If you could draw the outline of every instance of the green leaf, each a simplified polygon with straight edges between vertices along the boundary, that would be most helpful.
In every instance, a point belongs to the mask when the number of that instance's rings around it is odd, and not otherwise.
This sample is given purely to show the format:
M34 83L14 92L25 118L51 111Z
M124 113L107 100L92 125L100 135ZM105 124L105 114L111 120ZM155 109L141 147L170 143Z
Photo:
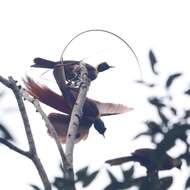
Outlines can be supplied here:
M84 178L87 177L87 173L88 167L85 167L76 172L77 179L77 183L79 181L83 181Z
M12 140L13 142L14 139L10 133L6 128L4 125L0 124L0 134L2 134L2 137L7 140Z
M123 183L118 182L114 182L110 184L103 189L106 190L119 190L123 189L122 184Z
M173 177L164 177L166 178L161 178L160 181L160 186L159 190L166 190L171 186L173 181Z
M115 177L111 171L107 170L109 177L112 183L114 182L118 182L117 178Z
M132 177L134 173L134 167L133 166L128 170L124 170L121 168L123 175L125 180L131 180Z
M73 188L73 182L71 181L66 180L62 177L56 177L53 183L54 186L59 190L67 189L68 190L72 190Z
M165 104L163 103L161 98L155 97L151 97L147 99L149 100L148 101L153 105L160 109L160 108L165 107Z
M163 112L162 109L158 109L158 114L163 123L163 125L164 123L166 127L167 126L169 121L169 120Z
M177 114L177 109L173 107L170 107L171 112L176 116Z
M96 177L99 172L100 171L96 171L86 177L83 181L83 187L87 187Z
M151 136L150 132L148 131L146 132L144 132L140 133L134 137L134 140L142 136Z
M152 71L155 75L158 75L158 73L155 69L155 68L157 61L155 56L152 50L150 50L149 53L149 57Z
M133 138L136 139L142 136L149 136L154 139L155 135L159 133L160 135L160 133L163 134L161 127L162 126L157 123L153 121L148 121L144 123L148 126L148 130L144 132L140 133Z
M34 185L29 185L35 190L41 190L38 186Z
M184 92L186 95L190 95L190 89L189 89Z
M174 80L182 75L182 73L177 73L170 75L167 80L165 85L166 89L169 89L172 84Z
M188 119L190 116L190 109L186 110L185 109L185 113L183 118L186 119Z
M84 187L88 186L96 177L99 172L98 170L93 172L94 173L88 174L88 167L84 167L84 168L80 170L77 172L76 171L77 181L75 182L81 182L83 186Z
M136 80L135 82L139 84L141 84L147 87L152 88L156 86L156 84L152 83L148 83L142 80Z
M190 178L189 176L186 182L185 188L186 188L190 187Z
M177 123L173 125L173 128L166 133L163 140L158 144L157 149L162 152L164 152L168 150L174 146L175 142L176 139L180 139L184 141L185 143L187 139L186 130L190 129L190 125L186 124L183 124Z
M146 124L148 127L151 133L151 134L162 133L161 126L157 123L154 121L147 121Z

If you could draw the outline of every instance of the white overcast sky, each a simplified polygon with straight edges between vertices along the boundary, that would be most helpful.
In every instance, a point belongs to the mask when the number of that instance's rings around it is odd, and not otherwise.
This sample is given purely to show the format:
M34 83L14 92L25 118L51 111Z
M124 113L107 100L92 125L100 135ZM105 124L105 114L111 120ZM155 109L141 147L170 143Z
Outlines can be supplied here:
M149 69L148 54L149 49L152 48L157 56L159 63L158 68L162 73L160 81L169 74L177 71L188 72L189 68L190 30L189 24L190 16L190 4L188 0L130 0L98 0L94 1L84 0L77 1L55 0L35 0L31 1L17 0L0 1L0 60L2 76L11 76L20 81L26 74L30 74L48 85L55 86L52 79L48 80L51 73L43 77L47 80L39 78L42 71L29 68L34 58L38 56L56 61L60 59L61 53L67 42L75 35L84 30L97 28L111 31L123 37L133 48L140 60L144 78L156 81ZM93 34L83 35L71 45L66 54L66 59L81 59L85 58L88 63L96 64L101 61L106 61L110 64L115 65L116 69L101 75L92 85L89 95L99 100L123 103L136 109L133 112L110 118L104 118L107 129L105 140L92 128L88 139L75 146L74 163L76 170L84 166L90 165L92 171L98 168L107 168L103 163L106 159L129 154L137 148L152 147L148 140L144 139L132 141L133 137L140 131L144 129L143 121L154 117L153 110L146 103L146 95L161 92L149 92L132 82L139 77L139 71L132 53L118 40L106 34ZM10 151L5 147L1 145L0 158L0 188L8 190L13 189L30 190L29 183L41 185L37 172L32 163L25 158ZM57 168L60 159L53 140L46 135L46 130L43 122L32 106L27 102L27 107L29 112L32 128L40 157L45 166L50 179L53 180L53 176L60 174ZM2 119L14 133L18 146L27 149L27 142L19 113L2 114ZM171 189L184 190L184 179L189 174L183 166L183 172L173 170L168 173L176 175L175 185ZM110 182L103 171L99 176L98 181L88 189L92 190L99 189ZM7 89L7 96L1 101L3 109L17 107L14 99ZM187 76L179 86L181 89L189 84ZM145 170L140 167L138 175L143 175ZM53 110L44 106L44 110L48 113ZM178 98L178 105L186 104ZM119 170L115 167L113 171L119 174ZM124 167L129 167L129 163Z

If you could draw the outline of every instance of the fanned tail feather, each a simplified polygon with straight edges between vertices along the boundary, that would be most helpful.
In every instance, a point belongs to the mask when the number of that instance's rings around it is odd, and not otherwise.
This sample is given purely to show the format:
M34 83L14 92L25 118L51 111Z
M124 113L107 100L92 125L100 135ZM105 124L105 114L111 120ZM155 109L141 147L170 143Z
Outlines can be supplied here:
M33 65L31 65L31 67L44 68L50 68L48 69L54 68L54 66L58 63L56 62L55 62L41 58L36 58L33 60L35 64Z
M101 116L105 116L114 115L125 113L129 111L133 110L133 108L131 108L122 104L108 103L104 103L97 101L94 100Z
M69 114L71 113L71 111L66 101L63 96L61 96L57 94L48 88L48 87L37 84L36 82L29 77L27 77L24 81L26 88L26 90L29 94L33 96L43 103L49 106L58 110L59 111Z

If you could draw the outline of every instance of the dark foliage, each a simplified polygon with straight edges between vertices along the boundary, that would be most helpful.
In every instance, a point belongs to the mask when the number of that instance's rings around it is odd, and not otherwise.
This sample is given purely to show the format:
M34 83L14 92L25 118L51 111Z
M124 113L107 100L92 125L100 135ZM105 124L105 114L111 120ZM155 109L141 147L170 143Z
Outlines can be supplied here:
M40 188L35 185L29 185L35 190L42 190Z
M156 108L157 114L160 119L158 121L150 120L146 122L147 130L139 134L135 138L137 141L139 137L147 136L150 137L151 142L155 145L157 150L160 155L165 152L176 146L175 142L178 139L183 142L186 146L186 151L179 156L179 158L185 161L189 167L190 163L190 146L188 142L188 133L190 130L189 117L190 119L190 109L185 110L181 110L177 107L171 106L173 99L172 94L168 99L168 95L161 97L155 96L148 98L149 103ZM161 190L168 189L172 185L173 181L172 176L159 179L157 183L146 176L135 179L132 175L124 179L124 181L120 182L117 181L116 177L112 177L115 176L109 172L110 180L111 178L111 183L105 188L110 189L126 189L130 187L137 186L139 190L159 189ZM175 80L183 74L180 73L174 73L168 77L164 85L166 92L170 88L175 85ZM155 66L157 62L155 57L152 51L150 51L149 56L151 63L151 67L154 74L159 74L155 70ZM137 83L141 84L146 87L150 87L149 82L141 81L137 81ZM190 187L190 176L186 182L186 188ZM190 89L184 91L186 95L190 95ZM179 116L178 113L184 111L183 117ZM158 135L162 136L161 140L156 140ZM177 118L173 121L172 117ZM169 112L173 114L173 116L170 115ZM156 87L155 85L152 87Z
M83 187L87 187L95 178L99 172L100 171L94 171L93 173L89 174L88 173L88 167L85 167L85 168L81 170L76 173L77 178L76 182L81 182Z
M190 89L189 89L184 92L186 95L190 95Z
M188 188L190 187L190 177L189 177L186 182L186 183L185 187Z
M118 181L117 179L111 171L107 170L107 172L111 182L110 183L104 190L111 190L120 189L124 189L132 187L132 185L134 182L134 178L133 176L134 172L134 168L132 167L128 170L123 170L121 167L121 171L124 179L123 181Z
M162 108L166 106L163 102L162 98L155 97L152 97L148 98L149 103L153 105L158 109Z
M152 50L150 50L149 53L150 64L152 71L155 75L158 75L158 73L155 68L157 61L155 56Z
M90 185L93 180L95 179L99 172L98 170L91 173L88 172L88 167L85 167L80 170L76 172L76 178L75 183L81 183L83 188L84 188ZM72 182L69 181L64 179L64 177L55 177L54 182L52 183L55 188L59 190L65 189L68 190L70 189L71 185ZM32 186L35 190L36 186ZM63 173L63 169L60 165L62 171Z
M12 140L13 141L14 140L11 134L3 124L0 124L0 137L5 139L8 140Z
M148 83L142 80L136 80L135 82L143 85L147 87L152 88L156 86L154 83Z
M174 80L182 75L182 73L177 73L170 75L167 80L165 85L166 89L169 89L172 84Z
M133 187L138 187L139 190L165 190L171 186L173 181L172 177L167 177L159 179L161 180L155 179L156 180L151 180L149 176L134 178L133 173L134 175L134 167L132 167L128 170L123 170L121 167L121 171L123 175L124 180L122 181L118 181L114 174L109 171L109 170L107 171L110 179L111 180L110 184L103 190L114 190L127 189Z
M143 138L143 136L148 136L153 144L154 144L159 155L160 156L172 148L175 148L175 143L177 139L183 142L186 146L186 151L179 156L179 158L185 161L189 167L190 163L190 149L188 141L188 133L190 130L189 117L190 119L190 109L185 110L181 110L177 107L172 106L172 101L174 101L172 95L168 98L168 95L160 97L158 96L152 96L148 98L148 101L151 106L154 106L159 119L158 121L150 119L145 122L147 129L143 132L139 134L134 137L135 141L139 138ZM112 190L127 189L132 187L136 187L140 190L166 190L172 185L173 181L173 177L171 176L159 178L157 174L154 177L154 174L148 174L144 176L136 178L134 175L135 171L138 171L138 168L132 167L126 170L120 167L121 172L123 176L123 180L118 180L116 176L109 170L106 171L111 182L103 190ZM91 183L96 177L99 171L96 171L90 174L89 175L87 166L76 173L77 178L75 183L82 183L83 188L88 187ZM168 89L175 85L175 80L183 74L179 73L174 73L168 77L166 81L163 86L167 92ZM152 70L155 75L159 75L155 68L157 65L157 61L155 55L151 49L149 53L150 65ZM55 177L53 185L59 190L60 190L67 186L67 184L62 177ZM151 82L141 81L136 81L139 85L143 85L144 87L149 89L156 88L155 84ZM186 188L190 187L190 176L186 182ZM190 95L190 89L184 91L184 95ZM184 111L184 114L179 116L178 113ZM162 137L158 141L157 136L159 135ZM174 120L171 118L173 117L177 118Z
M172 93L168 99L168 89L175 87L175 81L183 74L179 73L174 73L169 76L164 83L163 86L166 92L166 95L161 97L158 95L150 96L148 99L148 103L155 108L156 113L159 119L155 120L150 117L145 123L146 130L135 136L134 140L145 137L143 136L149 137L150 141L156 148L158 152L159 156L166 152L172 148L176 148L176 140L180 140L186 146L185 152L181 153L178 157L190 167L190 145L188 141L188 137L190 129L190 109L184 109L182 110L177 107L173 106L173 101L175 101L175 98ZM140 190L166 190L172 186L173 180L173 176L168 176L160 179L158 173L155 174L147 172L144 176L139 177L135 177L135 172L138 172L138 167L133 166L128 169L119 168L124 179L120 180L109 170L106 170L110 181L107 186L101 189L107 190L111 190L128 189L132 187L136 187ZM88 167L86 167L76 172L76 178L75 183L80 183L84 189L90 186L91 184L96 178L99 172L99 170L90 173L88 170ZM64 177L56 176L52 183L55 189L60 190L64 189L69 190L70 184L72 182L64 180ZM152 50L150 50L149 53L150 66L152 71L156 76L158 80L160 76L156 67L158 67L157 60ZM12 136L3 124L0 124L0 132L1 138L8 140L13 140ZM140 85L151 90L158 85L148 81L135 81ZM190 188L190 176L186 179L185 188ZM190 95L190 91L189 87L186 89L184 89L184 95L188 96ZM98 128L99 132L104 133L105 127ZM35 185L30 186L35 190L40 190L40 188ZM157 138L157 136L161 136L161 138ZM0 98L2 95L0 92ZM156 82L159 83L159 80Z

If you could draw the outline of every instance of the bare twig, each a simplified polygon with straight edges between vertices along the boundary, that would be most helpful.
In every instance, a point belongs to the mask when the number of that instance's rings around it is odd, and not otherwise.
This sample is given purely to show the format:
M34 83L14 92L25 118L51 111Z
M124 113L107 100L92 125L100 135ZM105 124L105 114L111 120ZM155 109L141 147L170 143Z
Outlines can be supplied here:
M9 77L9 81L11 85L11 88L14 93L15 96L17 100L18 105L21 115L25 128L25 131L27 135L27 138L30 150L33 154L36 154L36 150L34 140L32 134L32 132L30 126L28 117L26 111L22 98L22 97L20 93L20 91L16 84L14 79L11 77Z
M64 66L63 64L58 64L54 69L53 73L56 81L63 95L67 102L67 104L71 110L72 110L74 102L75 102L75 98L71 92L70 92L69 88L66 83L66 79L65 75ZM67 169L64 165L63 169L64 175L65 180L69 181L69 189L71 190L75 190L75 184L74 173L72 163L70 163L67 156L66 157L68 165Z
M24 151L13 144L7 140L3 138L0 137L0 143L3 144L11 149L16 152L31 159L31 155L30 152L26 151Z
M51 190L51 185L48 178L44 168L37 154L36 148L32 134L32 132L30 126L28 117L26 111L24 103L22 99L22 95L21 95L19 87L16 85L16 81L11 77L9 77L9 80L6 79L1 76L0 77L0 82L4 84L4 85L12 90L16 98L18 105L22 118L24 125L27 138L29 146L29 151L27 152L24 151L15 146L9 142L2 142L2 143L10 148L15 151L31 159L36 167L41 178L45 190Z

